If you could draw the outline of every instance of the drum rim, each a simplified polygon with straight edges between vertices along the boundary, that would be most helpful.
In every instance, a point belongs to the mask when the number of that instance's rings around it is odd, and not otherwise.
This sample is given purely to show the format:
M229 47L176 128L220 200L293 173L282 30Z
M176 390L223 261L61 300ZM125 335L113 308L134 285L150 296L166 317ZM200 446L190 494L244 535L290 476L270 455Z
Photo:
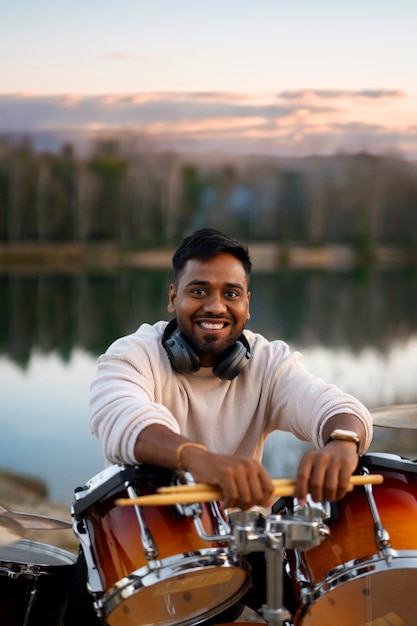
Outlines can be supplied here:
M52 569L55 571L61 567L70 567L76 563L77 557L72 553L62 548L48 544L27 539L22 539L10 545L0 547L0 564L12 563L15 565L20 565L28 567L32 566L44 569ZM9 548L13 549L18 548L18 552L20 547L35 556L39 556L48 554L57 558L62 558L62 562L57 564L45 563L39 560L28 559L16 560L15 556L7 555L2 555L2 551Z
M358 469L365 468L376 468L385 469L389 471L398 471L410 474L417 474L417 462L411 460L400 456L388 453L381 453L374 452L370 453L367 453L359 457Z
M250 588L250 566L246 560L237 555L230 556L221 548L197 551L190 553L171 556L165 559L157 561L158 566L155 570L148 566L142 567L132 572L127 576L119 580L95 600L96 612L105 618L109 618L112 612L119 606L122 601L135 595L143 589L149 589L154 585L188 573L200 571L207 572L209 567L215 568L240 569L245 575L244 581L240 588L229 598L219 605L199 616L194 616L181 621L182 626L194 624L196 619L207 619L221 612L236 602ZM189 565L193 563L198 558L198 567L190 569ZM186 557L179 560L177 556Z
M72 505L72 510L74 517L79 518L88 509L93 506L99 501L122 487L124 492L126 482L134 482L139 480L165 476L176 477L178 472L164 468L146 464L133 465L119 464L114 464L109 466L89 479L84 486L76 488L74 492L74 499Z
M381 553L359 559L355 559L342 564L329 571L322 580L318 583L303 586L300 591L303 607L310 607L316 601L342 586L355 580L359 579L379 573L393 570L410 568L417 569L417 551L408 550L404 551L390 550L387 556ZM386 562L389 558L389 564Z

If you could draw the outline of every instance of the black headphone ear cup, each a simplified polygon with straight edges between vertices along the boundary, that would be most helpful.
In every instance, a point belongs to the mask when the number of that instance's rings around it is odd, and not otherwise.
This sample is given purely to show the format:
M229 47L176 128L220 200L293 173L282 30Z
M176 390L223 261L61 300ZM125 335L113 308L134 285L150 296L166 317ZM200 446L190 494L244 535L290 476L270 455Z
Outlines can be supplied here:
M163 344L168 356L173 369L179 373L189 374L199 370L200 368L200 360L184 336L180 333L176 333L164 341Z
M182 333L176 332L177 326L176 318L167 323L162 340L162 344L167 353L170 362L173 369L179 373L190 374L199 370L201 366L200 360L193 348ZM246 365L251 357L251 351L250 346L243 332L239 340L236 342L220 355L219 361L213 369L213 373L221 379L233 380L243 369Z
M236 341L227 351L222 354L222 358L218 364L213 369L214 374L221 379L231 380L238 376L250 359L250 351L248 350L249 346L245 346L241 341Z

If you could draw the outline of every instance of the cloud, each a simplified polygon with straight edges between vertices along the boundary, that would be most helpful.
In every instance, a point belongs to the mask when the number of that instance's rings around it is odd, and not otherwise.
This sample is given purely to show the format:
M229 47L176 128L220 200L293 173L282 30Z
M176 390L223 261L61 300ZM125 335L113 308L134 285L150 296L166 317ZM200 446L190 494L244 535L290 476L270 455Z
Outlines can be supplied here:
M299 110L299 104L279 103L275 101L266 102L247 99L234 99L225 95L206 97L197 97L187 94L171 94L143 94L75 97L71 96L8 97L0 96L0 129L4 130L3 120L7 119L9 127L14 130L26 130L34 127L45 126L89 124L93 122L117 126L144 126L157 122L164 122L174 124L188 120L191 124L198 120L205 122L210 119L260 117L269 120L289 117ZM329 113L333 109L311 105L308 111L316 113Z
M139 133L158 145L174 149L244 151L291 155L324 154L340 151L398 152L411 159L417 159L417 144L415 114L416 100L400 91L387 89L364 89L359 91L313 90L286 91L278 94L254 94L219 92L157 92L84 96L75 94L42 96L31 94L14 94L0 95L0 133L28 134L57 133L71 141L78 137L100 131Z
M352 91L344 90L293 90L281 92L278 96L284 100L309 101L313 100L344 99L351 99L349 100L364 99L374 100L381 99L391 99L402 98L405 96L404 91L387 89L368 89Z

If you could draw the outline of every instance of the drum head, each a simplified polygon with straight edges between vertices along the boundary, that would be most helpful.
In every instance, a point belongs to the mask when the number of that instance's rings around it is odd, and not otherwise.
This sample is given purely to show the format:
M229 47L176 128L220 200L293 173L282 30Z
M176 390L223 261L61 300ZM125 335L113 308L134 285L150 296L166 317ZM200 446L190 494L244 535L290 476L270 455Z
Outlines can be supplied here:
M302 609L294 624L305 626L359 626L375 625L406 626L415 626L416 620L417 557L408 559L394 558L391 566L385 564L379 571L369 574L360 575L360 569L365 569L365 564L361 564L355 577L355 572L351 572L352 580L346 581L341 581L338 587L327 592L308 607ZM370 564L369 569L374 569Z
M0 547L0 563L4 564L11 563L18 565L35 565L40 566L45 569L63 566L73 565L76 561L75 555L60 548L37 542L25 539L23 539L15 543Z
M249 584L248 574L244 569L237 567L207 567L192 569L185 573L171 577L149 586L144 586L138 591L133 580L123 589L119 590L116 606L106 617L106 622L111 626L158 626L190 625L219 613L236 602L246 590ZM124 599L119 602L121 595Z

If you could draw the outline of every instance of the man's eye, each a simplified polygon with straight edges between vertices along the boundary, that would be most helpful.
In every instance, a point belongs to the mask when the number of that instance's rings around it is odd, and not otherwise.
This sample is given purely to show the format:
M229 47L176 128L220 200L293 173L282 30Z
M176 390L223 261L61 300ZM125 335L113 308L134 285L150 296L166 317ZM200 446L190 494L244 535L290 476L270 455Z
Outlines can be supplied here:
M191 293L195 295L202 295L206 292L202 289L200 288L196 288L192 290Z
M240 295L236 292L234 291L229 291L224 295L229 298L235 298L239 296Z

